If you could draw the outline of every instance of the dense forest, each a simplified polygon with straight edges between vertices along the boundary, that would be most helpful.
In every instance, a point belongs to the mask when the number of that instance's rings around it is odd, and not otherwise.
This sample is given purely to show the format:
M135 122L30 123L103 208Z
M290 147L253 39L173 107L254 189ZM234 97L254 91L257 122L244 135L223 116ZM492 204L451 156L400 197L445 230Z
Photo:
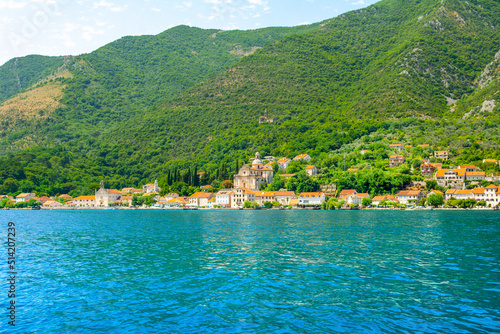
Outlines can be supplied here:
M194 169L206 171L210 178L206 182L222 181L258 151L263 155L292 157L307 152L322 171L323 181L344 180L344 167L362 167L386 192L392 183L396 190L411 178L384 171L390 142L401 141L412 145L429 144L456 152L450 163L481 163L484 158L499 158L499 85L500 3L490 0L463 1L459 0L383 0L374 5L314 25L290 28L269 28L252 31L218 31L179 26L156 36L126 37L86 55L78 56L59 66L59 73L42 82L38 79L50 66L41 64L33 90L49 87L61 94L60 98L38 116L24 119L11 111L23 109L32 95L20 93L0 105L3 118L0 122L0 193L31 189L54 195L60 193L84 194L92 191L88 186L105 178L111 187L139 186L158 178L164 187L179 182L194 186L189 176ZM386 146L370 160L359 156L359 149L378 144ZM258 119L265 110L276 119L274 123L259 124ZM411 151L409 167L419 164L419 152ZM400 175L411 175L403 168ZM368 184L357 186L367 191ZM483 166L494 173L493 166Z

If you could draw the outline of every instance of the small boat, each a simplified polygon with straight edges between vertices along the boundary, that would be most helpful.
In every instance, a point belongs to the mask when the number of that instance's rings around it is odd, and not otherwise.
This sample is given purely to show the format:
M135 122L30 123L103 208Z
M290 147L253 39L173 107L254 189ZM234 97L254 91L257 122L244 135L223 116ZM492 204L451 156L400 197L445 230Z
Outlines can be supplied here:
M38 205L33 206L31 209L34 210L41 210L41 207Z

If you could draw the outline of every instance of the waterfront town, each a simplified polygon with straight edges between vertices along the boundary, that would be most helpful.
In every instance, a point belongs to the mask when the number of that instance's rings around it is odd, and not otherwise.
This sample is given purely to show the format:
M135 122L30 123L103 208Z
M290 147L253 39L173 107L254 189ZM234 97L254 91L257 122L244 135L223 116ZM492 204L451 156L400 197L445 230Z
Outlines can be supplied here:
M498 208L500 198L499 175L489 175L474 165L462 165L443 168L443 161L448 160L448 151L434 151L436 162L424 161L419 168L421 175L425 176L424 181L412 182L405 189L393 194L372 194L359 192L355 189L339 189L335 183L321 184L317 190L307 192L291 191L284 188L274 191L265 190L266 186L271 184L276 176L284 180L293 179L297 174L275 174L277 170L285 172L292 161L301 161L305 173L312 179L318 176L318 168L314 165L310 165L311 157L307 154L301 154L293 158L276 158L269 155L261 159L259 152L246 164L241 167L231 180L224 181L219 189L208 184L199 186L189 197L174 192L164 193L160 187L157 180L140 188L106 189L103 179L93 195L73 197L67 194L52 197L39 196L35 193L21 193L15 196L0 195L0 203L4 208L23 207L34 207L46 209L69 208L118 208L195 209L240 209L244 208L311 209L404 208L456 207L467 208L475 207ZM397 153L390 156L388 160L389 167L393 168L405 163L405 155L397 154L406 148L404 144L392 144L388 146ZM496 159L484 159L482 163L500 164ZM347 172L356 174L357 168L350 168ZM201 179L204 172L199 172L197 176ZM440 189L429 189L428 184ZM370 151L364 150L360 154L365 154Z

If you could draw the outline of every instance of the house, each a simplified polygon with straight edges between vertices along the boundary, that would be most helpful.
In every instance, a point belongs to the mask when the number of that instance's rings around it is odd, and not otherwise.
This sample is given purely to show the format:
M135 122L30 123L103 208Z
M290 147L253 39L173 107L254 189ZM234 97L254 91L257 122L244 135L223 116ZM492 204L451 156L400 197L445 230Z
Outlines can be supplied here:
M177 193L169 193L164 196L165 198L165 202L170 201L172 199L178 198L179 196L179 194Z
M402 155L393 155L392 157L391 155L389 159L390 167L396 167L399 165L404 163L405 161L405 157Z
M434 155L435 157L436 158L444 160L448 160L449 156L449 152L447 151L435 151Z
M450 196L450 198L452 197L456 199L460 199L464 200L469 199L473 199L474 197L474 191L471 189L466 189L464 190L456 190L454 191L452 196Z
M307 192L299 194L298 200L298 204L301 205L321 205L325 200L325 194L321 192Z
M429 164L435 168L435 170L439 170L442 169L442 163L431 163Z
M264 113L264 116L260 116L259 119L259 124L268 123L273 123L275 120L275 118L269 118L268 115L267 108Z
M441 186L446 186L449 184L461 184L465 181L466 171L465 169L442 169L437 171L434 178Z
M66 201L72 200L72 196L71 196L67 194L63 194L63 195L58 196L58 198Z
M369 193L358 193L356 196L356 200L355 198L356 203L352 203L355 204L362 203L362 201L364 198L368 198L369 199L370 197Z
M143 186L143 193L157 193L161 191L161 188L158 187L158 182L159 181L155 180L154 184L147 184Z
M183 206L187 203L189 202L189 197L179 197L178 195L178 197L170 199L163 204L164 208L178 208Z
M201 179L203 176L204 174L205 176L205 172L197 172L197 176Z
M189 204L190 206L201 207L205 207L208 205L208 201L213 197L213 193L201 192L197 192L195 193L189 197Z
M346 171L350 172L354 172L354 173L360 170L358 169L360 168L350 168Z
M424 193L421 191L417 191L409 190L411 191L405 190L407 191L400 191L396 196L396 197L401 204L415 204L419 202L424 196Z
M434 194L443 196L444 199L444 193L438 190L433 190L431 191L427 194L427 197L430 197L431 195L435 195Z
M396 196L397 200L402 204L417 203L423 198L425 197L425 195L422 191L416 190L418 191L411 190L409 191L400 191Z
M122 192L114 189L105 189L103 180L101 180L100 186L99 190L95 190L95 206L106 206L104 207L110 206L108 205L112 203L119 202L118 201L122 195Z
M374 206L378 206L382 202L385 200L393 202L396 202L397 200L394 196L390 195L383 195L381 196L375 196L372 200L372 205Z
M225 189L226 190L221 190L216 194L215 199L215 205L219 206L222 208L231 208L231 196L233 192L233 190L229 190Z
M450 189L446 190L444 198L446 202L447 201L452 198L457 190L452 188L453 189Z
M274 173L272 169L264 167L262 162L260 159L260 155L257 151L255 158L252 163L251 167L247 165L243 165L240 169L237 174L234 175L234 184L235 188L243 189L247 188L253 191L258 191L261 185L264 185L272 182Z
M308 154L301 154L297 156L292 160L297 161L301 160L303 159L310 162L311 158Z
M255 192L255 200L259 206L264 206L264 203L267 202L274 202L276 198L275 197L275 192L263 191L257 191L259 192Z
M418 147L425 148L427 148L431 145L427 144L419 144Z
M483 159L483 163L489 163L500 164L500 161L495 159Z
M485 180L486 176L485 172L483 171L476 171L474 172L466 172L466 180Z
M432 175L434 173L435 167L433 165L429 164L421 164L420 168L421 174Z
M231 207L234 208L238 208L243 207L244 202L247 201L255 201L255 193L249 189L244 189L238 188L233 191L231 195Z
M357 191L353 189L345 189L341 191L339 195L339 199L347 199L348 196L355 196L357 193Z
M47 201L46 201L41 205L45 208L50 208L61 207L64 205L54 200L49 200Z
M31 198L36 197L36 194L34 193L22 193L17 196L16 197L16 203L28 202Z
M134 190L134 188L130 188L131 187L127 188L123 188L122 190L122 193L123 195L132 193L132 190Z
M485 195L484 195L486 203L492 207L498 206L500 201L500 188L494 185L490 185L485 188Z
M318 173L317 167L313 165L309 165L311 166L306 166L305 171L306 169L306 173L310 176L317 175Z
M283 205L291 205L292 201L296 199L297 199L295 192L291 191L276 191L275 194L275 200Z
M127 205L129 207L133 206L132 205L133 196L122 196L120 199L120 205Z
M278 161L279 168L284 169L282 170L286 170L291 161L291 159L284 157L286 158L282 158L279 160Z
M91 207L95 206L95 196L80 196L78 197L73 199L73 206L80 207Z
M364 149L360 151L360 154L363 155L367 153L370 153L372 151L368 150L364 150Z
M288 179L296 176L296 174L280 174L279 176L285 180L289 180Z
M203 187L202 185L201 190L205 191L212 190L215 188L210 185L206 185L204 186Z
M399 144L398 143L394 144L390 144L389 147L391 149L397 150L399 152L404 149L404 145L403 144Z
M45 202L53 200L53 199L46 196L41 196L43 197L33 197L33 199L34 199L41 204L44 204Z
M465 169L467 173L472 172L476 172L480 171L480 168L479 168L474 165L461 165L457 167L459 168L457 169Z

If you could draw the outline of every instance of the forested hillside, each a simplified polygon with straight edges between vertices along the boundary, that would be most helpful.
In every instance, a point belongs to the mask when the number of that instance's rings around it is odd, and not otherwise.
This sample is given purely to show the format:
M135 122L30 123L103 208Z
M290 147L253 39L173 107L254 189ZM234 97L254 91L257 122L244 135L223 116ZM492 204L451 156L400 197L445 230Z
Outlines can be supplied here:
M50 146L84 136L96 136L129 118L144 111L223 70L267 44L290 34L319 29L320 23L308 26L267 28L249 31L230 31L208 30L183 26L175 27L155 36L124 37L91 53L75 57L62 68L49 75L49 79L30 89L21 99L15 97L1 104L0 153L42 144ZM24 66L23 73L30 74L31 81L22 79L21 84L24 90L30 83L34 83L51 69L46 63L57 58L36 58L41 66ZM2 67L1 71L7 71L22 61L12 60ZM12 80L0 80L7 87L12 87ZM40 99L46 101L40 106L35 107ZM49 85L41 93L39 87ZM27 63L27 57L21 63Z
M36 55L31 55L25 57L15 58L0 66L0 102L1 102L28 88L34 84L39 80L44 78L65 62L69 57L51 57Z
M365 9L347 13L321 24L290 29L274 28L244 32L224 32L178 27L157 36L127 37L87 55L76 57L69 67L72 78L56 79L51 85L60 85L64 94L54 112L33 130L33 121L24 121L23 127L1 133L4 151L22 147L36 135L41 145L0 159L0 177L23 188L49 189L52 193L72 191L83 193L86 185L103 178L112 181L113 186L140 185L156 177L167 183L166 174L195 167L211 172L235 171L236 160L247 159L257 151L264 155L292 157L300 153L309 153L329 176L340 167L338 155L380 141L401 140L415 145L426 143L467 153L457 161L477 160L498 155L499 96L500 2L491 0L384 0ZM276 121L270 124L258 124L258 118L267 110ZM353 156L348 164L362 164L364 159ZM376 158L386 159L386 151Z

